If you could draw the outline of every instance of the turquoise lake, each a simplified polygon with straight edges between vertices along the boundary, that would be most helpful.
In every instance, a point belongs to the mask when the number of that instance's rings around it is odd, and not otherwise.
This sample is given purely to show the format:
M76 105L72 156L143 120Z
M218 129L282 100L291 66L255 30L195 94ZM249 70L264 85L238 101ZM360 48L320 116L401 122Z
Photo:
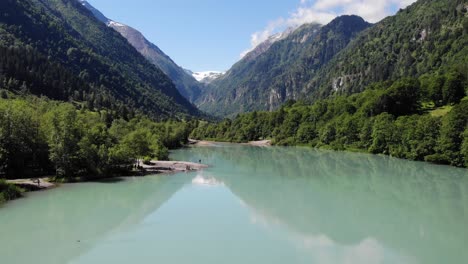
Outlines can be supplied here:
M468 263L468 170L373 155L314 150L308 148L258 147L224 144L214 146L182 149L173 152L171 158L175 160L198 161L211 165L207 170L191 173L125 178L104 182L69 184L53 190L28 194L25 198L11 202L0 208L0 263L11 264L33 263L48 264L77 263L162 263L166 264L191 263L197 264L240 263L271 264L318 263L322 264L341 263L358 264L375 263Z

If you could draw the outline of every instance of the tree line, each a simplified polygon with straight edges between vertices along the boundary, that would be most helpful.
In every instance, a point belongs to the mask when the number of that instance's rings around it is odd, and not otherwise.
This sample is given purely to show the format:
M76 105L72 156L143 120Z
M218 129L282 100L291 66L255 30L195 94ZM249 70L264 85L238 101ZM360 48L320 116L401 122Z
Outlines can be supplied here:
M191 137L198 139L208 139L233 142L243 142L264 139L271 139L275 145L302 145L339 150L351 150L390 155L400 158L432 162L462 167L468 167L468 101L466 97L467 77L454 69L446 72L423 75L419 79L407 78L370 85L364 92L348 96L335 96L312 103L289 101L278 110L273 112L255 112L238 115L234 120L226 119L218 123L201 122L197 128L192 132Z
M85 179L105 177L129 172L137 159L168 159L168 149L176 148L185 143L191 130L196 125L196 121L174 121L156 122L142 115L138 115L130 119L125 119L112 114L109 110L92 111L78 104L54 101L48 99L31 96L19 97L7 93L9 98L0 98L0 178L18 178L54 175L57 179L70 180L77 178Z

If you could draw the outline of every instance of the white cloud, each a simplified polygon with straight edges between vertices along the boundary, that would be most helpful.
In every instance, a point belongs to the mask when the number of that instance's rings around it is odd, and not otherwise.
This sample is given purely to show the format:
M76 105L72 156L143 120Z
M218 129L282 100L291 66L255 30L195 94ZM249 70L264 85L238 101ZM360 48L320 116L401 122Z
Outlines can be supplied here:
M279 18L269 23L265 29L256 32L251 35L251 48L241 53L242 57L273 34L283 30L289 27L297 27L306 23L314 23L327 24L336 17L340 15L357 15L362 17L367 21L374 23L379 21L385 17L391 14L393 7L404 8L417 0L314 0L300 0L300 3L296 10L290 13L288 18Z

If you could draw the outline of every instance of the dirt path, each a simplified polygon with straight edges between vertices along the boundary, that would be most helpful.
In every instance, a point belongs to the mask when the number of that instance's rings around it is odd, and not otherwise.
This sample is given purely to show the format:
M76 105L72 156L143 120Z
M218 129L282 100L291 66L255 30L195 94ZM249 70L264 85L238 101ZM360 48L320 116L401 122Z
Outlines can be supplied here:
M34 191L39 190L43 190L52 188L56 187L56 184L52 183L51 183L49 178L34 178L30 179L24 179L8 180L5 182L16 185L27 190Z
M261 141L251 141L246 145L257 146L264 147L271 146L271 140L263 140Z

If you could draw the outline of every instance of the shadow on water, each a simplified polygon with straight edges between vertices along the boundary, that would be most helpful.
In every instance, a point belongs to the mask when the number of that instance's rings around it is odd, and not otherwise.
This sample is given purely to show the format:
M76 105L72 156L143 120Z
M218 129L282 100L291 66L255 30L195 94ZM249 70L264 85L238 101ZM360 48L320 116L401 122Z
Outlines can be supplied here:
M132 228L139 223L149 214L154 212L187 183L191 182L193 175L187 174L180 177L153 176L120 179L96 183L92 182L66 185L56 189L41 193L31 194L32 197L12 202L0 210L0 254L2 263L38 263L59 264L66 263L87 252L102 240L113 233L125 231Z
M377 240L381 244L414 259L421 263L459 263L468 260L468 230L465 225L468 221L468 170L365 154L320 151L304 148L261 148L227 145L223 148L197 148L174 154L179 158L199 158L215 166L207 172L223 183L257 215L270 224L280 224L304 238L311 237L325 237L340 245L347 246L356 245L370 239Z
M125 178L121 177L114 177L112 178L108 178L92 180L89 182L100 183L109 183L109 184L122 182L125 181Z

